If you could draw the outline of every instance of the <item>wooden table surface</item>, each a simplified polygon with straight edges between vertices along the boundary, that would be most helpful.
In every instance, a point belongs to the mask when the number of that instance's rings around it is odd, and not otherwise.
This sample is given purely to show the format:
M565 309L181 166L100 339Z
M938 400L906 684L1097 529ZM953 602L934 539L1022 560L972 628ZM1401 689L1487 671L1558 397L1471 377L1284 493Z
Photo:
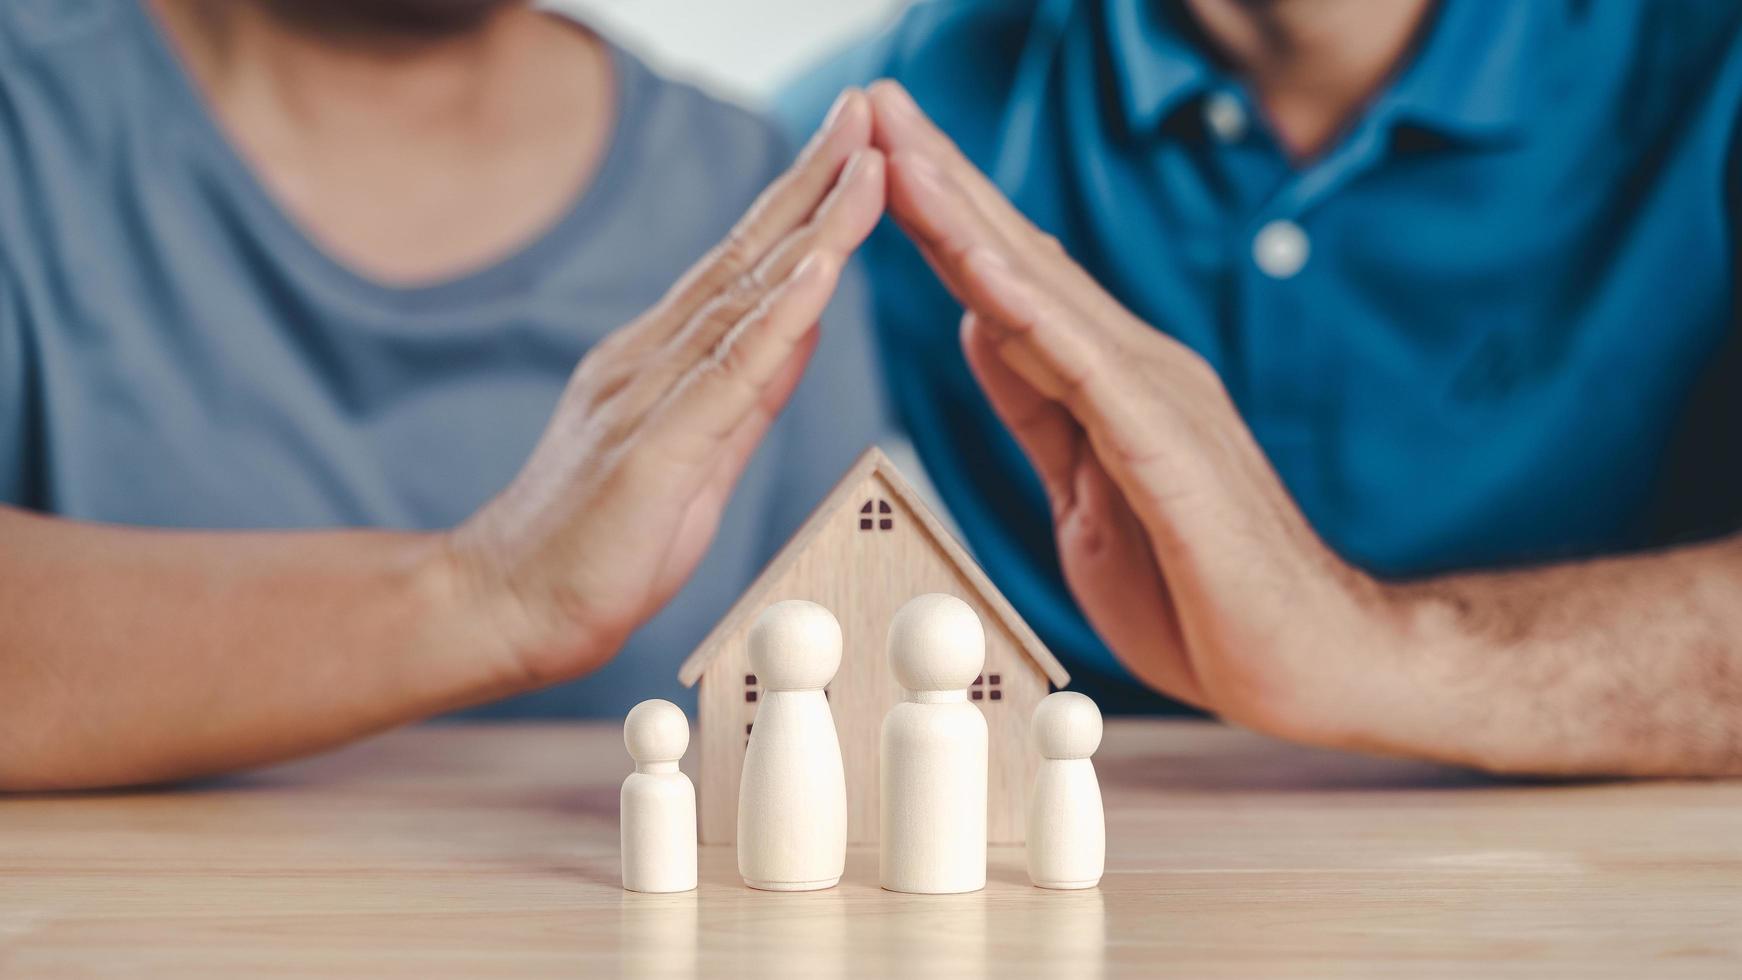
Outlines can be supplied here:
M854 849L839 888L809 895L750 892L738 881L731 847L703 848L699 891L670 897L628 894L617 887L617 790L630 767L615 726L429 726L391 734L328 756L216 783L172 790L0 799L0 975L35 978L70 976L877 976L1397 976L1742 977L1742 782L1510 784L1422 765L1314 752L1201 722L1113 721L1098 759L1108 810L1108 872L1099 890L1051 893L1028 886L1020 848L994 848L988 889L966 896L903 896L878 890L874 850Z

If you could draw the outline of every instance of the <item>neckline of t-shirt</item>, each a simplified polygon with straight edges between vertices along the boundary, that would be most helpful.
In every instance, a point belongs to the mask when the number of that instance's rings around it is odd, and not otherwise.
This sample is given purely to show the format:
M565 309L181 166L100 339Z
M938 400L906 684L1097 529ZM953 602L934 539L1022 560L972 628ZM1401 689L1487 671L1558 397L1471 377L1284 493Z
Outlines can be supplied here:
M557 217L515 249L472 270L431 282L400 285L381 281L356 270L320 245L270 191L215 117L206 98L172 44L144 3L129 3L159 74L164 76L186 115L191 117L199 139L210 146L225 179L253 216L269 225L321 277L390 308L450 308L457 303L486 303L509 291L523 288L555 256L571 254L600 210L620 198L619 184L629 177L635 115L643 111L649 80L645 66L603 34L593 32L604 50L613 84L613 116L605 135L607 143L589 181L572 195L569 203ZM566 13L551 11L551 16L568 17Z

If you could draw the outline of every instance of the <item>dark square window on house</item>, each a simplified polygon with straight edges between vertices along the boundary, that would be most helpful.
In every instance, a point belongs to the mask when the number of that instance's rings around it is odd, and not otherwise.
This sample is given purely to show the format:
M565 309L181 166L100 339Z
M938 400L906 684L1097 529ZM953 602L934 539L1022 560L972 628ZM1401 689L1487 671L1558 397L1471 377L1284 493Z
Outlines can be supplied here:
M748 690L745 694L745 701L748 703L752 703L758 701L758 692L754 690Z
M970 699L976 701L988 700L993 701L1002 701L1001 682L1001 674L983 674L975 679L970 690Z
M873 499L865 502L860 509L859 527L860 531L871 531L875 529L889 531L893 529L893 510L891 505L886 499Z

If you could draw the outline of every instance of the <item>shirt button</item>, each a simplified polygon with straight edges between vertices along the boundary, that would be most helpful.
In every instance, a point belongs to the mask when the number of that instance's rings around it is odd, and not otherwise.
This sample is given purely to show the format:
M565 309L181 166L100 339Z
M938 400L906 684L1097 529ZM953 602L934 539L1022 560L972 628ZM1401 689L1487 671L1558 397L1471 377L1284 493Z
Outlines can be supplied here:
M1226 91L1215 91L1206 96L1203 105L1205 122L1212 134L1222 143L1233 143L1243 138L1246 133L1248 122L1246 111L1237 95Z
M1307 261L1310 254L1310 241L1300 226L1291 221L1278 219L1263 226L1254 238L1252 252L1254 262L1261 271L1272 278L1287 279L1298 273Z

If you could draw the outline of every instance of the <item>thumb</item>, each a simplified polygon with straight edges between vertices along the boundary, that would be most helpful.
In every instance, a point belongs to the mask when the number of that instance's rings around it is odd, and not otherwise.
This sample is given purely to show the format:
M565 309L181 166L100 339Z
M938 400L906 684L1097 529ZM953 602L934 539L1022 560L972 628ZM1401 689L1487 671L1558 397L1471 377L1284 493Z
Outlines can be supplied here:
M1076 454L1086 448L1082 431L1066 409L1032 386L1006 363L999 332L988 328L984 320L971 311L962 316L961 339L969 367L1001 422L1009 429L1035 469L1049 497L1055 517L1069 509L1074 486L1072 474Z

